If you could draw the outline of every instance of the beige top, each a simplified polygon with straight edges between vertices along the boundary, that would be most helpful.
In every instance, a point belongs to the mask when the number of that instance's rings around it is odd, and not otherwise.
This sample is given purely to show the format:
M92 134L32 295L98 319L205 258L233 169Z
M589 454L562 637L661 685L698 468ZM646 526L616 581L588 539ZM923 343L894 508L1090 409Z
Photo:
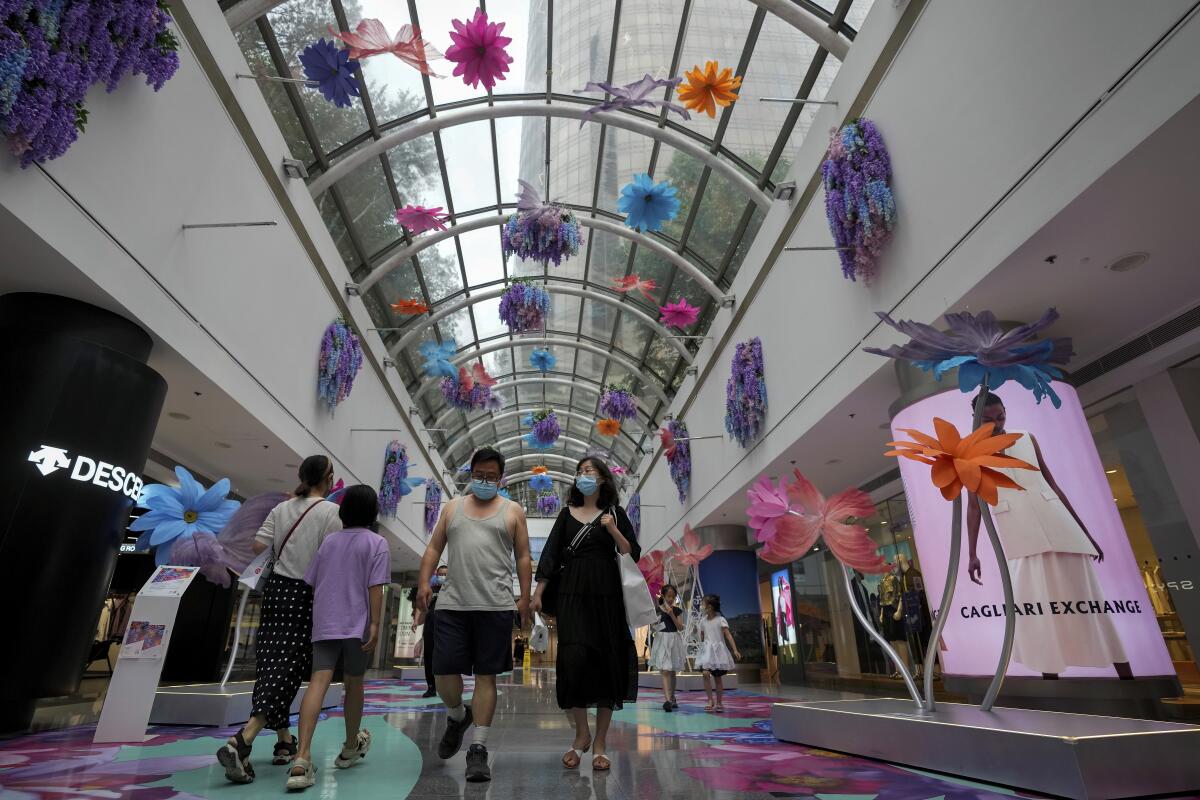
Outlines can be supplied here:
M516 600L513 590L515 565L513 533L507 529L507 514L511 501L502 498L493 514L483 519L475 519L466 515L467 498L457 498L453 503L454 509L446 529L447 543L444 558L450 569L448 579L439 594L437 608L439 612L446 610L467 611L513 611Z
M325 535L333 531L341 530L343 526L339 517L339 506L322 498L303 497L290 499L276 506L269 514L255 537L257 541L274 549L276 553L275 572L285 577L302 580ZM307 514L288 540L280 556L279 549L288 533L304 511L313 503L320 504Z

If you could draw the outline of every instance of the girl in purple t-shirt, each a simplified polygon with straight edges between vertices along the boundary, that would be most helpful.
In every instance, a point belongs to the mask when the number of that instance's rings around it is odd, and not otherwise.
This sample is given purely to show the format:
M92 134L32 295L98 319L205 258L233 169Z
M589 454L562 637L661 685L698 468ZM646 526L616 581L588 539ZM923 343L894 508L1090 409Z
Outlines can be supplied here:
M382 587L390 582L390 561L388 543L372 530L379 512L376 491L368 485L355 485L346 491L339 514L345 529L326 535L303 580L313 587L313 671L302 702L299 727L300 750L289 771L286 788L299 791L314 785L316 770L312 763L311 746L318 718L337 663L342 662L345 688L344 711L347 738L333 765L344 769L355 765L370 749L370 732L360 729L364 700L364 677L370 654L377 644L383 597Z

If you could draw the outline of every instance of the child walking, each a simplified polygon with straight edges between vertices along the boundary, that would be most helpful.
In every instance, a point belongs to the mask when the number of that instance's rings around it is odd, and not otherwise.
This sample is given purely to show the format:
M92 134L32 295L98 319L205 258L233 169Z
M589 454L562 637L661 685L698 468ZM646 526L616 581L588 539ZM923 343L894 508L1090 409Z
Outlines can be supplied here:
M734 661L741 658L726 620L721 614L720 596L713 594L703 597L703 606L705 618L701 623L702 647L696 661L697 668L703 670L705 689L708 699L705 711L724 712L722 676L735 667Z
M302 703L299 726L300 750L288 772L287 790L304 790L314 785L316 769L312 763L311 746L319 715L338 660L342 662L345 689L344 712L346 739L333 765L343 769L351 767L366 755L371 743L369 731L360 729L364 700L364 676L370 654L377 644L384 586L390 582L390 556L387 542L373 530L379 509L376 491L368 485L355 485L346 491L339 514L345 529L326 536L303 579L314 588L313 623L313 669Z
M683 637L684 624L682 610L675 604L679 593L673 584L666 584L661 588L657 601L661 627L654 638L649 661L650 670L659 670L662 676L664 696L663 711L670 712L678 708L675 691L677 673L686 669L686 648Z

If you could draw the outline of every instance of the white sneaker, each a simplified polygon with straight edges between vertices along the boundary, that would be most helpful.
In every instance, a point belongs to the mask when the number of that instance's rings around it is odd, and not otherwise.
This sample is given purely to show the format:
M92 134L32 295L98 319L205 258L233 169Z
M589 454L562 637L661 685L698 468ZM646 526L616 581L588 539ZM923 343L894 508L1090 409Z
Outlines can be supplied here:
M292 763L288 771L286 787L289 791L301 791L311 787L315 784L315 777L316 771L314 766L307 760L300 758L296 758ZM296 768L301 768L305 771L299 775L292 774Z
M335 767L342 769L346 769L355 765L360 759L364 758L370 748L371 738L369 731L362 730L357 734L356 741L356 746L350 750L343 748L334 762Z

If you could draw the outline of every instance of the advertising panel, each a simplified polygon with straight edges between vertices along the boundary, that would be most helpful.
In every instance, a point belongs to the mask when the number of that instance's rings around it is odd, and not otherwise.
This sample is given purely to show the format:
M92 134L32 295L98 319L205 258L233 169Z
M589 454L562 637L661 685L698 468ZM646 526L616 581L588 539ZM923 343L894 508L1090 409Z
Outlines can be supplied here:
M771 587L777 643L780 647L797 645L797 635L795 617L793 609L791 581L788 570L784 569L771 574Z

